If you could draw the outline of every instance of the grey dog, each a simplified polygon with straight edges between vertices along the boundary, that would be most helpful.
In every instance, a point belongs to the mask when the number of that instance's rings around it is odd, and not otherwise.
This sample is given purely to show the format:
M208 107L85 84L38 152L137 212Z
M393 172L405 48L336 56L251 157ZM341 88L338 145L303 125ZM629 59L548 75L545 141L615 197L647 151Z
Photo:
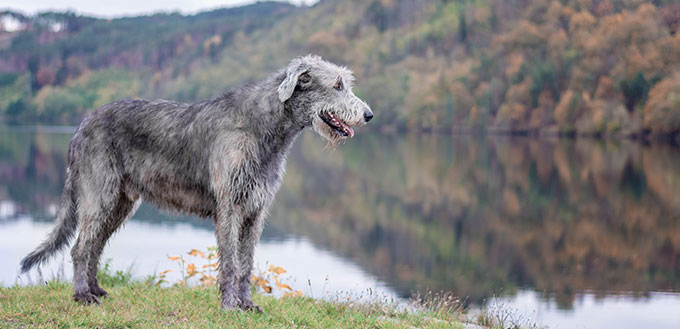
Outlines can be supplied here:
M96 273L101 253L108 239L136 210L142 199L154 203L161 209L194 214L214 220L219 254L219 285L222 309L262 310L252 302L250 282L254 250L263 228L265 217L283 178L287 153L297 136L307 127L311 127L331 145L354 135L353 127L363 125L374 116L369 106L352 93L354 79L351 71L323 60L317 56L310 55L293 59L287 67L259 82L231 90L219 97L190 104L161 100L136 100L112 102L94 111L83 120L70 142L67 158L67 176L53 230L42 244L21 261L22 273L44 262L56 252L68 244L78 228L79 233L71 252L74 269L74 300L84 303L99 303L99 298L108 295L98 284Z

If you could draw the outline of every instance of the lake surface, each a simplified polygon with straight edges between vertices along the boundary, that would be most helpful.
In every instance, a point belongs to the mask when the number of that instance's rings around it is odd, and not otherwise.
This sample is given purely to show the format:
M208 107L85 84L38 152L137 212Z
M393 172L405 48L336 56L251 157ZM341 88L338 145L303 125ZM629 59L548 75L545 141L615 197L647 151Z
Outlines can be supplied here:
M285 281L313 298L364 298L377 295L403 303L413 292L448 291L462 298L472 310L487 305L501 315L511 312L510 321L546 325L552 328L680 328L680 225L680 150L668 145L645 145L628 141L613 142L515 137L370 134L363 131L333 152L323 151L323 141L306 131L290 153L286 175L256 253L257 268L264 271L270 263L285 268ZM49 232L65 175L65 156L73 128L1 128L0 139L0 284L30 284L39 280L37 272L17 277L18 262ZM167 279L178 280L177 265L166 257L216 244L211 223L194 217L167 215L146 204L111 240L104 254L113 270L130 270L138 278L173 269ZM71 266L67 251L42 268L43 278L70 278Z

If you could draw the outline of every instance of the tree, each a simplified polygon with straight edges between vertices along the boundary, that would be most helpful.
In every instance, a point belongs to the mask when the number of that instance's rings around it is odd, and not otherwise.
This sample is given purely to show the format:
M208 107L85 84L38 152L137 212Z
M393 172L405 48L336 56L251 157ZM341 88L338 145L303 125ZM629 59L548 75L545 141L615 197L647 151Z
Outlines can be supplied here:
M642 103L646 100L649 91L651 86L650 82L645 78L642 72L638 72L636 76L632 79L628 81L625 80L620 83L620 87L622 91L625 98L625 105L629 112L632 112L637 104Z

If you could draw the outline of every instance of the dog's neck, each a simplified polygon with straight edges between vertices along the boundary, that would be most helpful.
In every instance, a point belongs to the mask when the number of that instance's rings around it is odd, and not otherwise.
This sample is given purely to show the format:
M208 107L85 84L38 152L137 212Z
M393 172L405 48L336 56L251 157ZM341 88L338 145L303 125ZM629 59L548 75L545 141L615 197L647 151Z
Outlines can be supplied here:
M225 124L234 128L253 134L258 145L259 161L262 165L268 166L270 164L277 165L285 158L293 143L306 126L303 122L296 122L294 114L298 109L292 107L297 104L287 103L282 103L275 88L271 88L272 85L278 85L280 77L272 76L258 83L249 85L230 91L232 97L223 97L216 99L219 107L227 109L224 113ZM232 103L234 99L241 100L241 104L237 106ZM258 92L253 92L254 88Z
M264 107L269 111L265 111L259 106L256 111L261 120L256 120L252 129L258 132L263 136L271 136L272 138L279 139L282 143L291 144L307 125L305 122L298 122L294 113L302 109L297 108L299 105L289 101L282 103L279 98L277 91L270 88L273 80L277 86L281 78L277 76L272 76L260 84L264 86L262 93L266 95L255 102L265 102L270 106Z

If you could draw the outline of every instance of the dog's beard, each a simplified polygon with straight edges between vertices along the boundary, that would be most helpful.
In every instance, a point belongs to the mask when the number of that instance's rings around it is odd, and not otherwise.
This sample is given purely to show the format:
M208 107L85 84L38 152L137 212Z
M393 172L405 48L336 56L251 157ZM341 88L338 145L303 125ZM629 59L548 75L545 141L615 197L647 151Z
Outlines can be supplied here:
M327 149L334 149L344 138L338 134L335 130L330 127L317 115L316 115L312 122L312 126L315 132L326 140L327 143L326 146Z

